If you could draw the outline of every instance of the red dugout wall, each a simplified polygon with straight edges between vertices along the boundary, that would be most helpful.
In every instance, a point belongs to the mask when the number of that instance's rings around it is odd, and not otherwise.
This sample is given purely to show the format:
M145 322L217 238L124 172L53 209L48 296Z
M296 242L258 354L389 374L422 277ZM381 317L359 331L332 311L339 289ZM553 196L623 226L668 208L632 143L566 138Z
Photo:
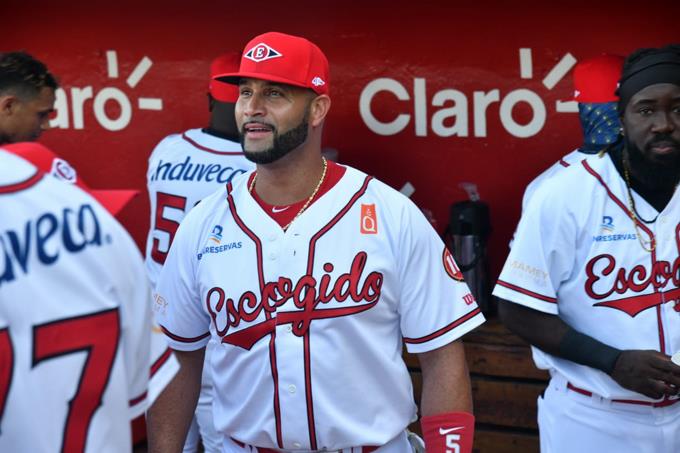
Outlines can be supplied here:
M677 23L680 6L675 1L621 2L583 2L557 6L479 2L352 2L268 2L186 1L170 0L163 2L108 2L104 5L57 2L44 5L12 1L3 3L3 50L25 49L46 62L60 80L64 91L58 101L57 127L43 136L42 141L73 163L93 188L145 188L146 159L156 143L167 134L207 124L206 85L209 60L221 52L240 49L254 34L272 30L304 35L324 49L331 63L333 107L325 130L325 145L340 150L340 160L374 175L398 189L408 181L416 188L413 198L419 206L433 210L441 231L447 221L449 204L467 198L458 183L476 182L482 198L490 204L494 231L490 244L493 275L499 271L507 249L507 243L518 218L521 194L531 178L580 143L578 120L569 101L572 92L571 69L576 61L604 52L626 55L637 47L656 46L680 40ZM148 202L144 194L122 212L123 222L141 246L148 227Z

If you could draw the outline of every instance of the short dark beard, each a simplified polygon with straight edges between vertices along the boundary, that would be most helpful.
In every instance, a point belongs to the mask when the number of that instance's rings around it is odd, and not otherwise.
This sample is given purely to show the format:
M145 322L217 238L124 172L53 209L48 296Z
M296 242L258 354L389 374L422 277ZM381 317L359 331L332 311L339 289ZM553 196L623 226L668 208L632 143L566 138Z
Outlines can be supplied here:
M299 125L278 136L277 129L272 130L274 137L272 147L266 150L260 151L250 151L245 148L245 129L242 127L240 131L240 141L245 157L252 162L259 164L269 164L275 162L303 144L307 140L308 134L308 124L309 110L308 107L305 111L303 119Z
M673 189L680 179L680 155L676 155L674 160L661 163L650 161L639 148L624 136L625 145L627 152L631 170L634 176L642 185L651 190Z

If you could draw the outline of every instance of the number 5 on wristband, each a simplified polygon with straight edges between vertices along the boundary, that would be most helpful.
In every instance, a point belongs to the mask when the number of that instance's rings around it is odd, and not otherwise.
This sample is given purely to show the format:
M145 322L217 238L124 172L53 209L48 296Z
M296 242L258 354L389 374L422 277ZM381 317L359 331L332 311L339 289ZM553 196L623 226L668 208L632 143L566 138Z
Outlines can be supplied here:
M421 420L421 425L427 453L471 453L474 434L474 417L471 413L458 412L456 413L447 413L424 417Z

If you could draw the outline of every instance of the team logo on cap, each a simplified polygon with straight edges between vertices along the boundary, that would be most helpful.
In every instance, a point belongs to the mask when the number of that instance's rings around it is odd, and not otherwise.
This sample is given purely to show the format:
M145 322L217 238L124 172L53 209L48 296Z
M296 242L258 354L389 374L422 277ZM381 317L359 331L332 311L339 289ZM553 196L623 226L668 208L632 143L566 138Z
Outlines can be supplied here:
M263 43L259 43L253 47L244 54L244 57L256 62L259 62L274 58L281 57L282 54L269 46Z
M317 76L318 77L314 77L311 82L313 85L317 87L325 85L325 82L322 78Z
M51 170L50 174L58 179L71 183L75 183L77 179L77 174L75 170L68 162L64 160L56 157L53 161Z

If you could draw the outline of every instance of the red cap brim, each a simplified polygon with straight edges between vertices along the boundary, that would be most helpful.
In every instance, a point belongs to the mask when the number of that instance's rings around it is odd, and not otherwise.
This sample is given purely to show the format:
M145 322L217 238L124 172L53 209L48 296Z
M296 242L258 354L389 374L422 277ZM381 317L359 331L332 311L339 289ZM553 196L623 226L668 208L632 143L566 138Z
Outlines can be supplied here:
M89 192L97 201L113 215L117 214L135 197L141 192L137 190L116 189L108 190L103 190L91 189Z
M282 77L259 72L239 72L237 73L231 73L219 74L213 77L216 80L227 83L237 85L242 78L250 78L285 84L311 89L321 95L321 92L311 87L296 81Z

